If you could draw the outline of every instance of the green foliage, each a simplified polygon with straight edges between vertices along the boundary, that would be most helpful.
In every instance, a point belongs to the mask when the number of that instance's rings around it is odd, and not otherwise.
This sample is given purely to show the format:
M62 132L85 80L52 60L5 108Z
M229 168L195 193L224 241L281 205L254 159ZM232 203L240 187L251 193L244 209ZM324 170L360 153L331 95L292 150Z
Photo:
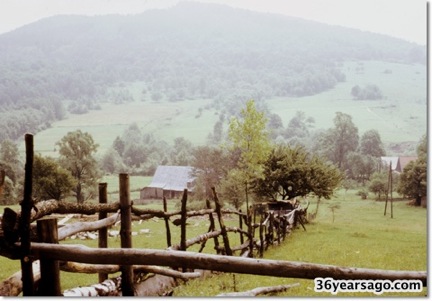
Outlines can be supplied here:
M97 188L96 186L97 182L101 176L96 159L93 158L98 146L94 141L91 135L80 130L73 131L75 132L70 132L58 142L60 158L59 159L61 166L68 170L72 175L76 181L76 185L73 190L73 191L78 203L84 202L87 197L91 197L94 192Z
M257 110L254 101L251 100L246 103L246 107L241 110L240 118L233 117L229 125L228 140L228 150L232 152L239 152L240 156L237 165L238 171L235 177L242 176L245 187L246 197L246 203L248 203L248 187L252 180L262 177L262 164L266 159L271 149L269 137L269 134L266 129L267 124L267 120L264 113Z
M380 159L367 154L364 155L357 152L349 152L346 158L346 173L348 177L362 183L363 184L370 179L371 175L376 171L380 163Z
M385 152L384 148L379 132L376 130L371 130L367 131L361 136L359 148L359 152L363 155L368 155L374 157L378 157L385 156Z
M386 173L381 173L375 172L372 176L370 180L370 182L368 186L370 192L374 193L377 199L381 199L381 196L385 196L387 192L388 188L388 174Z
M277 200L279 196L283 199L292 199L296 197L305 196L312 193L320 198L330 198L334 191L338 186L342 180L341 174L335 166L324 161L316 156L312 156L301 147L297 146L293 148L286 146L277 146L270 154L264 165L263 177L255 180L253 187L256 194L262 197L270 198L270 200Z
M220 189L221 190L220 194L222 198L232 205L237 209L242 207L246 200L246 192L247 186L245 182L244 175L239 169L231 169L226 176L226 177L221 180Z
M397 190L400 194L416 199L416 205L419 206L421 205L421 198L427 196L427 137L428 136L424 135L418 145L417 150L418 159L414 161L409 162L405 167L403 171L400 176L399 183Z
M361 188L361 189L357 191L357 195L361 197L361 199L367 199L368 197L368 192L366 188Z
M340 168L344 168L346 165L346 158L348 153L357 149L359 143L358 128L354 124L350 115L341 112L337 112L335 118L333 119L334 127L328 130L318 142L316 148Z
M384 98L380 89L377 85L373 85L369 84L363 88L357 85L352 88L351 93L351 94L355 100L378 100Z
M20 180L23 175L23 168L21 168L21 164L17 145L10 140L6 139L0 143L0 171L3 171L5 175L4 185L0 191L0 204L12 204L17 202L17 197L19 194Z
M57 161L49 157L45 158L40 155L35 155L33 163L33 195L38 201L52 199L60 201L66 197L76 185L76 181L72 176L70 172L59 165Z
M194 198L200 199L202 200L207 198L212 200L212 194L211 187L217 187L220 183L221 179L225 178L229 168L230 161L227 154L223 152L223 149L207 146L195 147L193 151L193 158L191 166L193 167L193 176L196 178Z

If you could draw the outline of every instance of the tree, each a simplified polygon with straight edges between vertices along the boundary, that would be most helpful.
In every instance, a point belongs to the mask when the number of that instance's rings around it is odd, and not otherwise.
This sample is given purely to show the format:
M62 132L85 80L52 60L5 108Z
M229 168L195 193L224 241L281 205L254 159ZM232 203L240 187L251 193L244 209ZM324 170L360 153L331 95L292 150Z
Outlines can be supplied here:
M174 144L170 154L170 160L172 165L185 166L190 165L192 161L192 152L193 146L191 142L183 137L178 137L174 140Z
M125 168L121 158L119 154L114 148L111 148L107 150L103 156L100 161L100 165L102 169L106 172L111 174L123 172Z
M386 194L387 193L388 181L388 174L386 173L381 173L375 172L372 176L369 185L369 191L375 194L377 198L377 199L381 199L381 196Z
M193 170L193 175L196 179L196 183L200 183L203 188L195 191L195 197L200 198L212 198L212 192L211 187L215 187L219 185L221 180L226 176L228 169L229 159L222 149L208 146L198 146L193 151L193 158L192 162ZM197 194L198 191L203 192Z
M235 168L229 171L227 175L223 178L220 185L221 193L224 199L225 199L237 209L239 209L245 202L244 194L245 192L245 188L244 175L240 169Z
M77 131L67 133L58 143L60 156L59 158L61 166L70 171L76 181L76 185L73 190L78 203L83 203L87 196L91 195L92 188L97 182L100 177L100 172L98 168L98 165L94 157L98 146L94 141L92 137L89 133L84 133L80 130L75 130Z
M262 168L261 163L265 161L271 149L270 146L269 134L266 129L267 120L264 113L259 111L256 109L254 100L251 100L246 103L246 107L241 110L239 118L233 117L229 125L228 137L229 141L228 150L231 152L239 151L240 155L237 167L243 178L246 201L246 205L249 206L248 201L248 192L250 183L254 179L262 177Z
M33 167L33 195L38 201L43 200L54 199L59 201L69 194L72 189L76 186L75 180L69 171L63 168L52 158L45 158L40 155L36 155L34 158Z
M289 121L287 128L285 132L285 137L288 139L295 137L303 138L309 136L309 129L313 126L315 122L314 118L310 117L306 118L306 114L302 111L297 111L295 116Z
M335 126L327 131L319 142L319 144L322 148L322 150L326 156L341 169L346 167L346 157L349 152L357 149L359 141L358 128L354 124L350 115L344 113L338 112L333 120Z
M334 189L338 186L342 179L340 171L333 165L328 163L316 156L312 156L306 152L304 148L299 146L294 147L284 146L280 145L273 149L264 164L263 178L256 180L253 187L256 194L262 197L266 197L276 201L279 197L284 200L307 195L312 193L320 198L323 197L327 199L333 194Z
M363 155L369 155L375 157L380 157L385 155L385 152L384 147L379 134L377 130L370 130L365 132L362 136L360 140L359 152Z
M422 197L426 197L427 193L427 138L425 134L422 138L418 145L417 150L418 159L414 161L409 162L404 169L400 176L397 191L401 194L415 199L415 205L420 207Z
M12 180L13 183L16 183L20 174L19 173L20 168L19 167L20 164L18 147L15 143L10 140L6 139L7 140L2 141L0 145L0 170L4 170L6 173L6 177Z
M2 189L0 189L0 204L11 204L15 203L18 193L18 183L23 173L23 168L20 168L19 152L17 145L10 140L6 139L1 142L0 147L0 173L4 171L4 179L0 179L0 182L3 181Z
M348 177L362 183L363 184L370 179L371 175L376 171L379 164L379 159L370 155L365 154L365 155L361 154L357 152L349 152L346 157L346 172Z

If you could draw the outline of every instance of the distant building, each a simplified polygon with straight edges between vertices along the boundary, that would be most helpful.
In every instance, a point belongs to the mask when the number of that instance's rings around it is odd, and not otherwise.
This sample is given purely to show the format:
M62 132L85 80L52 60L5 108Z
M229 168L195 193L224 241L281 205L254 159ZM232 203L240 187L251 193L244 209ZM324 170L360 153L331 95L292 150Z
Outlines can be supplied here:
M151 184L143 188L140 192L140 199L161 199L164 197L168 199L176 198L180 198L182 196L184 189L188 189L188 192L192 192L193 184L195 179L192 175L193 168L189 166L158 166L153 177Z
M389 167L391 163L392 170L399 173L403 172L403 170L409 162L417 160L418 157L414 156L403 156L399 157L381 157L382 165L385 169Z

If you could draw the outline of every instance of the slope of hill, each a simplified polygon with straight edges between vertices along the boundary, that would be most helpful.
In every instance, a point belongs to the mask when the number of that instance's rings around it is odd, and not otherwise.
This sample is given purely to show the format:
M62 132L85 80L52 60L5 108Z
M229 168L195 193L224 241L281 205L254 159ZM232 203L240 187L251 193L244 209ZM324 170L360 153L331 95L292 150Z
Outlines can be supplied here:
M65 118L67 111L74 113L85 113L107 102L122 103L133 101L161 101L176 102L188 99L212 99L226 104L252 98L260 100L278 97L299 97L315 95L334 88L337 84L347 81L342 62L361 60L371 60L425 65L426 49L418 45L390 37L273 14L265 14L218 5L192 3L181 3L170 9L147 11L139 15L127 16L114 15L89 17L77 16L58 16L47 18L0 36L0 128L0 139L21 137L26 131L36 132L50 127L52 122ZM134 82L141 82L138 93L128 88Z

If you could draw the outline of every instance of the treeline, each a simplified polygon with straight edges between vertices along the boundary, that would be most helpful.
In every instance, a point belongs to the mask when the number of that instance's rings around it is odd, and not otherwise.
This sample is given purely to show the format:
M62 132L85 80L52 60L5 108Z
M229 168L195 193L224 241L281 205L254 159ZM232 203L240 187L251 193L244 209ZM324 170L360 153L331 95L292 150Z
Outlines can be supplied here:
M339 186L348 189L360 187L362 195L370 191L379 198L389 193L387 183L387 169L379 158L385 155L379 132L375 130L366 131L360 136L351 116L338 111L333 120L334 126L326 130L316 131L310 130L311 119L300 111L291 119L286 128L268 126L279 122L273 120L251 100L244 105L238 115L227 121L227 126L222 131L222 143L197 147L182 137L177 138L172 146L141 130L136 124L132 124L123 134L115 139L111 148L97 160L97 146L90 134L79 131L71 132L55 144L59 147L59 158L55 159L35 155L34 184L34 195L37 200L52 198L60 200L73 195L79 203L95 197L98 181L103 173L153 174L157 165L188 165L194 168L195 183L194 194L199 206L204 206L202 200L209 196L212 187L217 187L224 199L237 208L246 205L271 199L290 199L311 195L321 198L329 198ZM394 184L394 189L402 195L414 198L418 201L427 194L427 141L425 135L419 143L417 150L418 159L409 164ZM5 171L6 179L1 189L0 202L5 203L15 203L20 197L23 179L23 170L16 145L7 139L0 144L0 169Z
M175 101L206 98L228 103L233 99L264 99L277 96L300 96L311 95L330 89L346 79L340 67L343 62L351 60L378 60L425 64L426 48L394 38L282 16L256 13L214 4L181 3L171 9L161 10L152 10L136 16L121 16L117 15L89 17L75 16L58 16L45 19L0 36L0 106L3 110L12 112L17 120L15 125L3 111L0 122L5 137L16 139L26 131L36 132L51 122L64 117L64 113L50 114L53 101L60 103L61 110L76 113L82 113L98 108L98 103L110 101L118 103L132 100ZM137 81L144 82L140 95L135 99L127 88L122 89L121 85ZM26 126L21 113L29 108L36 110L34 122ZM28 105L34 101L40 104Z

